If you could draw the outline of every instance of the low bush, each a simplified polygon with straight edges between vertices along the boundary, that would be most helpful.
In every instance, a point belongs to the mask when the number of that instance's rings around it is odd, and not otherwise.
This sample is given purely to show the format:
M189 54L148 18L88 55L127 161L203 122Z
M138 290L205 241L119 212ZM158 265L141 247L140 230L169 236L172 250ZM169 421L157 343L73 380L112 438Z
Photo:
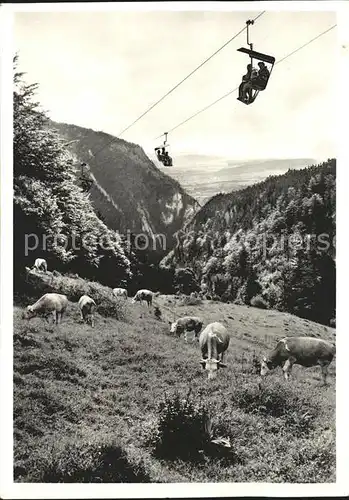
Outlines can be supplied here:
M200 305L204 302L199 297L195 297L185 296L180 300L179 305L184 306L195 306Z
M250 304L251 306L262 309L267 309L268 307L268 305L261 295L257 295L251 299Z
M158 419L154 429L146 443L152 447L155 456L166 459L198 460L202 451L206 448L210 440L211 436L209 429L210 417L208 407L201 403L196 401L190 396L183 398L177 392L171 396L165 396L164 400L160 402L158 410Z

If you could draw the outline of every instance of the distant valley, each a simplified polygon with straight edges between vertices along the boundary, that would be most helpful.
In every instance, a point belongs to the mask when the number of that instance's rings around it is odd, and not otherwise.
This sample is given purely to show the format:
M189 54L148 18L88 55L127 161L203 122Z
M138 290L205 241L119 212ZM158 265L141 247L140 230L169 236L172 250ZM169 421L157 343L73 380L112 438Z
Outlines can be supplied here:
M259 182L272 175L280 175L286 172L290 169L298 170L317 163L316 160L311 158L283 159L268 159L237 161L227 158L217 156L193 155L180 155L174 158L174 166L170 168L159 167L180 183L187 193L193 197L202 205L213 196L221 192L226 193L237 190L255 183Z

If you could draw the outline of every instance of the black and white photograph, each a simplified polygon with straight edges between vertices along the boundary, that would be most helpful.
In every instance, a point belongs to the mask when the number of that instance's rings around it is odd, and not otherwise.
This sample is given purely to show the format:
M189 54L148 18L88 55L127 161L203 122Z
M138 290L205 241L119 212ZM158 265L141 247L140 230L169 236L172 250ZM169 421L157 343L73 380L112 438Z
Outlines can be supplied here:
M345 160L347 125L339 124L347 103L348 61L348 5L344 2L261 2L170 2L7 4L0 5L1 81L1 434L6 441L1 455L2 498L113 498L315 495L349 494L345 472L348 456L346 393L348 345L346 327L345 242L336 243L337 219L345 233L347 209L337 209L336 189L345 203L348 164Z

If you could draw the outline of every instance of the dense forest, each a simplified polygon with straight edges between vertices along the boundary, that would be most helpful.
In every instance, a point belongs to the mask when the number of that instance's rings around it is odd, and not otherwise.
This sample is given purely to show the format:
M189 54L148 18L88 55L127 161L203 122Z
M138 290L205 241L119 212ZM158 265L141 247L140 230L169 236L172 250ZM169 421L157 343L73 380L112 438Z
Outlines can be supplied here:
M188 290L204 286L212 295L223 300L282 310L325 324L335 317L335 233L336 195L336 160L330 159L324 163L300 170L289 170L285 175L269 177L264 181L239 191L215 196L205 204L183 231L178 233L176 247L162 262L162 266L169 269L182 268L182 272L187 278Z

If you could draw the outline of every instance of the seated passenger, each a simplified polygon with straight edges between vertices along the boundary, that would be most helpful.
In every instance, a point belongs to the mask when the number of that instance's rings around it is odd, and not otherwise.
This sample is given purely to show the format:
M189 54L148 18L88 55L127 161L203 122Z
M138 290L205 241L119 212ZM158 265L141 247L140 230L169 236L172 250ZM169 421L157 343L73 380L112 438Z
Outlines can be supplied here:
M250 64L247 66L248 72L243 78L243 82L240 84L239 89L239 99L249 103L252 99L252 88L251 81L256 79L258 75L258 71Z
M247 68L247 73L242 77L242 81L239 87L239 99L243 99L244 92L243 92L245 84L250 80L251 76L252 69L252 65L248 63Z
M264 89L266 87L270 74L270 73L267 67L264 62L259 62L258 64L259 68L258 75L254 83L255 83L260 87Z
M165 152L164 157L164 165L167 166L172 166L172 159L169 155L168 152Z

